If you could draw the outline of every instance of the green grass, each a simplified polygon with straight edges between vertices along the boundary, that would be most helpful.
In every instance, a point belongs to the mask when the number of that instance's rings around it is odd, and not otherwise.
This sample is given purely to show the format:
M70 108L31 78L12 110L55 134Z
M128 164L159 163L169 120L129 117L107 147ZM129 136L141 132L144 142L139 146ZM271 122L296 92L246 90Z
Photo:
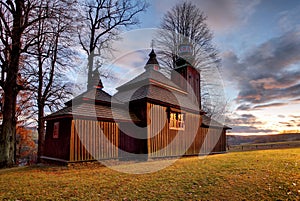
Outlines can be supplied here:
M135 175L117 172L108 168L96 166L76 167L69 168L65 167L31 167L0 170L0 200L96 200L300 200L300 148L294 148L292 149L285 149L243 152L235 152L226 154L209 156L202 159L196 157L184 158L179 160L174 164L160 171L152 173ZM152 166L163 163L161 161L155 161L148 164ZM129 168L134 168L134 165L128 165Z

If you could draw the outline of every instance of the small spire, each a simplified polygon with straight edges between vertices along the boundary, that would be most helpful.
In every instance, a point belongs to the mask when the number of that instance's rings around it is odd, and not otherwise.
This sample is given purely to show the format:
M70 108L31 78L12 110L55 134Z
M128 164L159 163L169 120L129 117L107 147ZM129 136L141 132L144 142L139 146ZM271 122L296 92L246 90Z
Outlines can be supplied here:
M160 69L159 64L156 58L156 52L155 54L154 49L152 49L149 55L149 58L146 64L145 68L146 70L150 69L154 70L158 70Z
M154 47L154 44L155 42L152 38L151 43L151 48L153 51Z

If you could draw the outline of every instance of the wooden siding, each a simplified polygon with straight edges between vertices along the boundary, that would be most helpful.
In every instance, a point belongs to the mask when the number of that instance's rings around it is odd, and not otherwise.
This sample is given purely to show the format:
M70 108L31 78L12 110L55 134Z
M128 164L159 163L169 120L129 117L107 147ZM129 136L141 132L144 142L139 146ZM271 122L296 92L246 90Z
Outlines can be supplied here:
M148 157L165 157L172 156L191 155L208 154L214 152L220 152L225 151L226 140L225 136L225 132L222 128L218 129L212 128L206 128L200 127L201 123L201 116L196 114L185 112L185 130L178 130L170 129L167 119L166 111L166 107L148 103L147 107L148 115Z
M72 120L71 132L70 145L70 162L77 161L99 160L104 159L109 159L118 158L118 142L119 130L117 124L113 122L108 122L85 120Z
M202 139L202 146L200 150L199 154L206 155L204 154L218 153L225 152L226 150L226 130L222 128L205 128L201 127L200 130L201 133L205 133L205 138Z

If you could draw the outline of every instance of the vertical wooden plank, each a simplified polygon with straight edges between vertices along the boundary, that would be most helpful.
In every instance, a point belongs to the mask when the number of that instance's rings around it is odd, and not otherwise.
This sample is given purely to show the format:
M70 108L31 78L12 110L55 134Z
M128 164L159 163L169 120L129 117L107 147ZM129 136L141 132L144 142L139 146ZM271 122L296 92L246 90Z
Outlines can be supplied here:
M74 120L71 120L71 127L70 142L70 154L69 158L70 157L69 159L72 163L74 160L74 131L75 133L74 124Z
M76 143L75 141L76 149L76 161L80 160L79 159L78 151L79 152L78 150L80 149L78 145L79 144L78 141L78 137L80 130L79 124L79 120L76 120L76 125L77 123L76 129L76 133L75 137Z
M80 160L83 160L83 154L82 141L85 124L84 126L84 120L79 121L81 122L80 128L80 132L79 137L80 135L79 141L78 139L80 149L79 150Z
M96 144L97 150L97 158L98 160L101 159L101 151L102 147L101 142L102 137L101 132L101 122L97 122L96 125L97 123L97 128L96 126L97 130L96 131L98 135L97 138L97 146Z
M120 135L118 127L120 126L116 123L115 122L116 127L115 125L116 129L115 127L116 135L116 158L120 157L119 156L119 154L118 149L120 145L119 140L120 136L118 135Z
M110 140L109 137L110 132L109 134L110 130L109 129L109 124L106 122L104 122L105 128L106 126L106 132L107 130L106 135L106 139L107 137L106 142L108 142ZM106 154L105 158L109 158L110 156L109 144L107 143L105 143L106 150Z
M79 154L78 152L79 158L79 160L82 160L82 142L81 141L82 139L83 125L84 127L83 122L84 121L80 120L80 124L79 131L80 129L78 136L78 144L79 150L78 148Z
M149 125L150 121L149 117L150 103L147 103L146 107L146 111L147 127L147 142L148 154L151 158L152 154L152 150L151 135L151 127Z
M103 140L104 136L103 138L104 132L102 122L99 122L99 132L103 132L101 134L101 136L99 140L99 148L100 146L99 153L99 159L102 159L103 158L103 154L104 150L103 143L102 144Z
M91 133L89 137L88 138L88 145L89 143L88 151L88 159L91 160L92 160L92 152L93 148L92 145L92 141L94 133L93 126L94 121L90 121L89 123L90 125Z
M86 142L84 142L86 133L85 130L87 128L86 125L86 121L84 120L82 120L82 124L83 124L81 133L80 137L82 138L80 138L81 142L80 147L81 145L81 160L85 160L84 153L85 155L84 150L84 144Z
M90 155L92 155L92 159L96 159L96 155L95 144L96 133L95 126L95 120L92 124L92 130L93 130L91 142L91 147L92 145L91 150L92 154Z
M76 125L75 129L74 138L74 147L75 145L74 150L74 160L77 161L78 160L77 153L78 147L77 146L77 142L78 128L78 124L77 126L78 122L79 121L75 120L75 125Z
M114 126L112 122L108 123L110 124L111 134L111 141L110 146L111 154L111 158L114 158L115 155L114 154L115 140L114 130Z

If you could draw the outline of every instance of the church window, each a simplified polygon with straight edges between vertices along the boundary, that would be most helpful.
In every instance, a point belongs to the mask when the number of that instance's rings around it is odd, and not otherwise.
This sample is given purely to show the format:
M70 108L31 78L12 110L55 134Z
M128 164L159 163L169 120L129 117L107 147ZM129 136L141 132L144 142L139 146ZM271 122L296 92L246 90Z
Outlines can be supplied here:
M176 112L170 112L170 121L169 125L170 129L180 130L184 130L185 128L184 118L184 114Z

